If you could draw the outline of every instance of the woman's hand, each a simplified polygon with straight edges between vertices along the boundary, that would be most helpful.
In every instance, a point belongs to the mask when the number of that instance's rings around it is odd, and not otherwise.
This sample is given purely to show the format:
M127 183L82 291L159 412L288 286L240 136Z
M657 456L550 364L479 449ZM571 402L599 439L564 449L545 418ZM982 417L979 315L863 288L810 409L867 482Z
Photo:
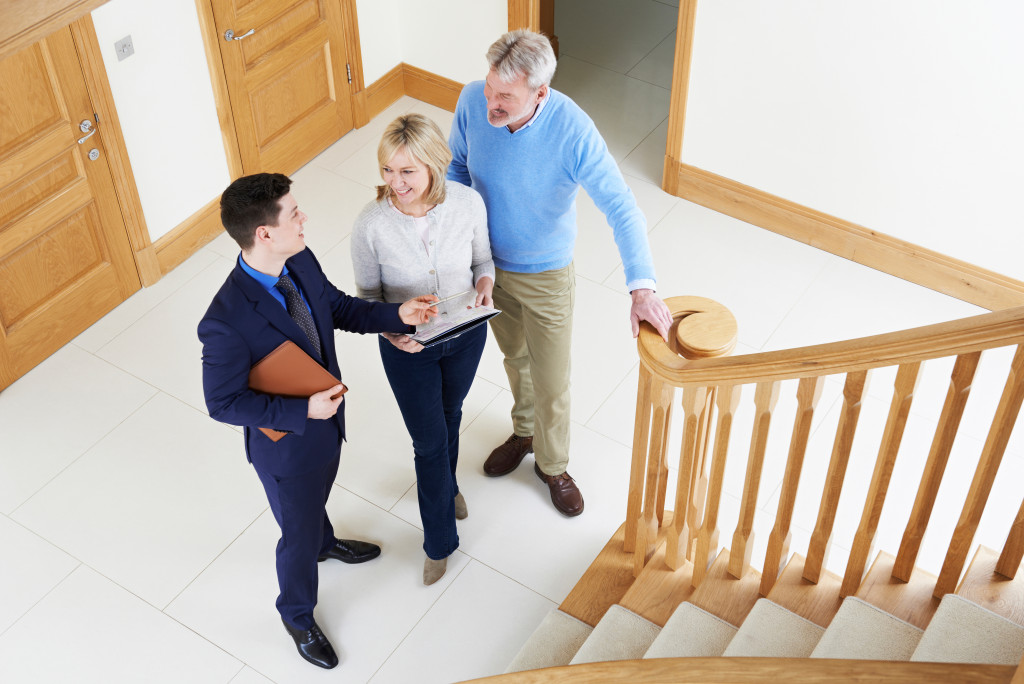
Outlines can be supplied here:
M389 333L385 332L380 334L398 349L411 353L420 352L424 346L417 342L407 335L398 333Z
M475 300L474 307L484 306L493 307L492 293L494 281L490 276L483 276L478 281L476 285L477 296Z

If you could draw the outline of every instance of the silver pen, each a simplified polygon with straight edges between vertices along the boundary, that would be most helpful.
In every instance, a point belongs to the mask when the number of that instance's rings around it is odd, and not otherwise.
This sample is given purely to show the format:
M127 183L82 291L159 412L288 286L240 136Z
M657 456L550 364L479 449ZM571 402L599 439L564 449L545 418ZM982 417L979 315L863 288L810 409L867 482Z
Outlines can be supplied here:
M474 290L468 290L461 292L439 300L435 302L430 303L430 306L435 306L442 303L470 294Z

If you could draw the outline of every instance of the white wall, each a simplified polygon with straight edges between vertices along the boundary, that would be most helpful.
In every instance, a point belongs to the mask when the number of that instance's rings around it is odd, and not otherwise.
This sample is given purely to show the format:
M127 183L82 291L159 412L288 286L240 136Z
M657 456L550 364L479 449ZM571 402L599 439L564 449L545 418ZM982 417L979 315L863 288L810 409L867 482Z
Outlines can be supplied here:
M364 86L369 86L393 68L403 61L403 23L400 19L400 13L403 8L402 0L357 0L356 6L364 82Z
M131 0L112 0L92 13L105 65L151 239L156 241L220 194L230 181L230 178L194 0L164 0L154 3ZM130 33L136 53L119 63L113 44Z
M357 8L365 85L370 85L399 63L403 62L462 83L484 78L486 72L485 51L508 27L508 0L433 0L427 3L420 0L357 0Z
M151 240L157 241L222 192L230 180L194 0L169 0L153 3L130 0L110 0L92 14ZM507 0L437 0L428 4L418 0L356 0L365 82L368 86L402 61L460 82L484 78L484 51L507 27ZM119 63L114 43L130 33L136 54Z
M950 0L866 0L851 4L816 0L717 0L698 4L682 161L856 223L1018 279L1024 279L1024 221L1019 201L1024 189L1024 4L1014 0L979 0L968 5Z

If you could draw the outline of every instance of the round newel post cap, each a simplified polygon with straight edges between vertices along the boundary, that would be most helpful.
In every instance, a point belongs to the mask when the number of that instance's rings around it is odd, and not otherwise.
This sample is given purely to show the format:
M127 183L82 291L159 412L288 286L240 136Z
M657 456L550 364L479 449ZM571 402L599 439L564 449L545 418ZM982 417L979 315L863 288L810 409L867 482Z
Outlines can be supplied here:
M735 317L725 306L711 299L695 296L678 296L665 299L674 320L667 345L650 324L642 325L638 341L641 354L656 363L670 368L679 366L683 360L693 360L728 355L735 347L738 336L738 327Z

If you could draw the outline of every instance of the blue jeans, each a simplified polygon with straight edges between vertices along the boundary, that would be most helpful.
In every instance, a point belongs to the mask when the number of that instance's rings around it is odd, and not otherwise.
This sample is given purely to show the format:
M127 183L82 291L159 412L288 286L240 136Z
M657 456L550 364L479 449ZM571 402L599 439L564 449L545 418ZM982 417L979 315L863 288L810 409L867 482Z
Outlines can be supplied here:
M458 548L459 543L455 520L454 499L459 490L456 478L462 405L474 378L486 340L486 325L478 327L454 339L414 353L402 351L383 338L379 340L383 366L412 440L419 506L424 532L424 550L429 558L439 560L446 558Z

